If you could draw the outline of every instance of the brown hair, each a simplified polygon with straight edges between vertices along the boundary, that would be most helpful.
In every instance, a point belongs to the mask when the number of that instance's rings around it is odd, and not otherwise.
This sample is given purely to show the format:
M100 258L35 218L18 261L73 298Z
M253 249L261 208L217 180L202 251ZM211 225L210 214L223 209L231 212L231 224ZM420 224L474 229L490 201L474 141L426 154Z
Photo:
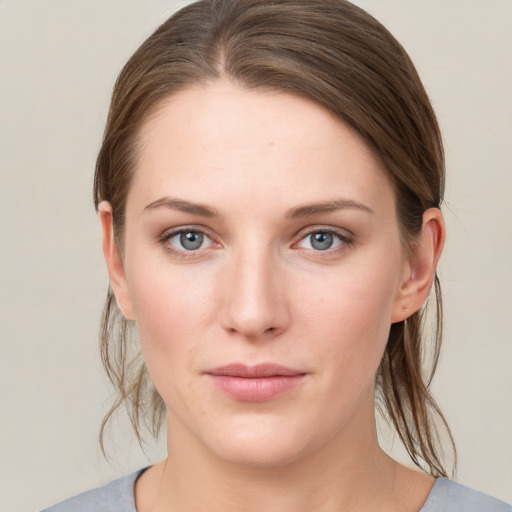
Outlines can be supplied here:
M201 84L225 78L245 89L276 90L307 98L323 106L357 131L382 162L395 189L399 221L405 246L411 250L422 225L422 215L429 207L440 207L444 186L444 157L441 136L433 109L412 62L403 48L381 24L363 10L344 0L201 0L185 7L160 26L132 56L118 77L114 90L102 146L98 155L94 187L95 206L105 199L112 207L116 242L122 252L125 205L137 151L137 137L142 124L166 97L192 84ZM447 424L429 389L438 360L441 343L441 298L437 275L435 285L437 312L429 369L424 365L422 311L401 322L392 325L386 349L376 379L378 408L386 411L414 463L436 476L447 475L436 422L445 428L454 451L455 447ZM146 423L154 435L158 435L165 412L163 401L150 381L135 338L131 341L131 326L118 309L113 293L109 288L101 329L101 354L106 371L119 395L102 423L100 438L103 447L104 428L112 414L124 401L139 441L141 421Z

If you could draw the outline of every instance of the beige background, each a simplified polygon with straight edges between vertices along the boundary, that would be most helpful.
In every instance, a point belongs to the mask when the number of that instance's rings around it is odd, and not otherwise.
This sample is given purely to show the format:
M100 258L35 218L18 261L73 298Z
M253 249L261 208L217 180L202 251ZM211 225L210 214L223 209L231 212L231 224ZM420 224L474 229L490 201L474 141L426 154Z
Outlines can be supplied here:
M184 2L156 0L0 0L0 326L1 424L0 447L0 512L29 512L149 463L131 438L129 427L121 420L113 430L118 443L109 465L98 452L97 431L111 392L101 370L97 346L97 327L107 280L100 251L99 232L91 198L93 168L113 82L122 64L158 23ZM512 502L512 294L512 2L508 0L362 0L358 3L370 10L393 31L415 60L439 115L446 142L448 170L446 215L450 234L440 270L445 294L446 324L445 348L434 388L455 434L460 456L458 480ZM153 460L164 455L161 448L147 448Z

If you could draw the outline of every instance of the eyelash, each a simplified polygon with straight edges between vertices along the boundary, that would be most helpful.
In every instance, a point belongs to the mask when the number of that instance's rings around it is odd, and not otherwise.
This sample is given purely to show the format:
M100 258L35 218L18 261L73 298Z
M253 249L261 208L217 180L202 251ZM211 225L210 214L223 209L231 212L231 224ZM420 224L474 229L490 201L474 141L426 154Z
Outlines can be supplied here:
M184 227L166 232L157 240L163 247L164 251L170 254L184 258L197 258L200 254L201 249L193 250L179 249L173 246L170 242L174 237L188 233L193 233L201 235L210 240L210 244L215 244L212 239L207 233L206 231L200 228L192 227Z
M191 259L200 257L201 253L205 250L216 244L220 246L219 242L214 242L211 236L203 229L195 227L181 227L181 228L165 232L159 237L158 241L166 252L178 257ZM326 234L331 235L338 240L338 244L333 248L330 247L323 250L311 248L303 248L308 251L312 252L321 257L326 257L334 255L347 249L347 246L353 245L353 238L334 229L318 227L320 228L309 228L300 232L297 236L299 241L292 243L292 248L316 234ZM209 247L194 250L178 249L169 242L174 238L185 233L193 233L201 235L210 240Z
M326 257L335 255L347 249L347 247L353 245L353 238L335 229L318 227L313 229L309 228L305 231L299 232L299 240L293 244L295 246L306 240L316 234L326 234L331 235L338 240L338 245L323 250L311 248L306 248L306 250L310 251L321 257Z

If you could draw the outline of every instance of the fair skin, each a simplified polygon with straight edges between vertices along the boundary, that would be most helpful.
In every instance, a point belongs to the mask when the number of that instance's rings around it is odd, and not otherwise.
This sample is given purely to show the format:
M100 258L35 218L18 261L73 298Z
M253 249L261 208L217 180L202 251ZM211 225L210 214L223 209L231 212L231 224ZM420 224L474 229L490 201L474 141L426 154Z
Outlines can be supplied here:
M391 324L406 318L419 309L427 297L444 240L444 222L437 208L425 211L421 235L411 254L406 255L397 220L394 192L380 164L357 134L316 104L284 93L244 91L224 81L190 88L169 97L146 122L140 134L141 145L127 201L123 251L119 251L113 241L111 211L107 202L100 205L104 251L114 292L124 315L136 323L147 368L167 407L168 459L147 470L135 484L137 511L340 511L418 512L431 489L434 479L396 464L378 446L374 415L374 380ZM221 376L224 366L236 363L251 371L260 363L278 364L294 375Z

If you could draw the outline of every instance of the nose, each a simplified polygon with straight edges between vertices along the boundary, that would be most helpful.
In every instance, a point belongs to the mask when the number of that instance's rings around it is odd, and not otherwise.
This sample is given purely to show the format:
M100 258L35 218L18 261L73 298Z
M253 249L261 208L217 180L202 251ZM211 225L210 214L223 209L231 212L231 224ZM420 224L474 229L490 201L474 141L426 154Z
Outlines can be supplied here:
M222 282L222 304L221 321L224 328L231 334L237 334L246 339L253 341L275 337L282 333L287 327L290 319L287 296L287 288L284 283L284 277L278 261L278 257L271 254L271 250L262 248L258 250L253 247L233 255L225 269Z

